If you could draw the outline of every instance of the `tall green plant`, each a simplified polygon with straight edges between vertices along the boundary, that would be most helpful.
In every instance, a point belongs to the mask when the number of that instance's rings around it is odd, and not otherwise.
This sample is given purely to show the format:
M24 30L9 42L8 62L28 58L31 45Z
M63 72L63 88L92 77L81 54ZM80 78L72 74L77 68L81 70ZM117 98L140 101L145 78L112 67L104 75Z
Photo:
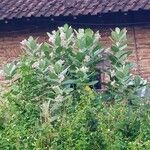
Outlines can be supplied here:
M104 93L105 99L109 101L120 100L124 100L128 102L126 103L134 103L132 102L138 99L141 98L139 94L141 88L145 88L147 84L146 80L143 80L140 76L136 76L131 73L131 71L134 66L131 62L127 61L129 57L131 53L132 52L127 50L127 46L126 29L121 30L118 28L116 28L115 31L112 31L111 36L112 45L109 52L108 51L108 56L107 61L111 62L110 63L110 66L106 73L109 77L110 80L109 81L107 85L106 92ZM137 100L136 103L138 102Z
M11 90L10 95L7 97L12 101L14 101L17 106L20 106L20 110L22 111L27 108L25 107L29 102L34 103L41 109L41 116L42 120L50 122L57 120L61 115L61 111L66 107L64 106L69 104L68 99L72 103L72 90L77 91L73 93L73 95L78 95L86 85L93 85L97 83L96 77L100 71L96 69L96 65L101 62L101 56L100 54L102 50L101 46L99 42L99 32L94 33L93 31L89 29L84 30L79 28L79 31L74 30L66 24L64 27L59 27L57 31L53 31L52 34L48 33L49 39L49 43L38 43L37 40L30 36L28 40L22 41L22 46L25 51L25 55L15 63L7 64L4 69L6 75L6 79L8 79L12 82L10 90Z

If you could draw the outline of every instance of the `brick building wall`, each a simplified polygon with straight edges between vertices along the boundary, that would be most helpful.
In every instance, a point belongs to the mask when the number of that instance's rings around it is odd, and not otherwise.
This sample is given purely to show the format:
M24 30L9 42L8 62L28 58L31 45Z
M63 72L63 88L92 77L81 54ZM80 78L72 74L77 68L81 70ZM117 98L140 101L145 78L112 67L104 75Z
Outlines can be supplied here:
M26 39L30 36L32 36L36 38L38 37L40 41L44 41L47 40L46 32L39 31L33 32L35 31L30 31L27 30L23 31L16 31L10 32L0 33L0 66L1 66L7 62L14 60L17 56L18 58L21 53L22 53L21 46L20 42L25 39Z
M129 27L127 28L128 32L128 43L129 49L133 51L133 53L131 57L130 56L130 60L136 64L134 69L133 72L140 75L144 78L148 80L150 83L150 26L142 26L140 27ZM20 31L0 33L0 66L1 66L7 62L13 60L21 54L22 52L20 45L20 42L24 39L29 37L30 35L34 37L39 37L40 42L41 41L43 41L47 40L47 36L45 30L44 32L39 30L35 31L30 30L26 30L24 31ZM110 28L108 29L109 28L103 29L105 28L99 28L101 35L102 38L101 39L102 43L106 46L109 46L111 42L109 38L111 32Z

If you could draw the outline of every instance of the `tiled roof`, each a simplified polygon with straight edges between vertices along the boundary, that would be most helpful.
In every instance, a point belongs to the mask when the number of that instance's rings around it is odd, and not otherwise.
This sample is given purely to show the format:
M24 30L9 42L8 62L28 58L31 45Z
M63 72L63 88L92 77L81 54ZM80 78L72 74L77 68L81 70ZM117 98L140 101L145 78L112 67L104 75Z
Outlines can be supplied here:
M94 15L103 13L123 11L122 12L134 11L138 11L139 9L143 10L147 10L150 9L150 0L1 0L0 3L0 20L7 19L17 18L28 17L35 16L33 17L38 17L42 16L46 17L53 16L61 16L59 15L66 16L71 15L76 16L81 14L82 15L88 15L86 14Z

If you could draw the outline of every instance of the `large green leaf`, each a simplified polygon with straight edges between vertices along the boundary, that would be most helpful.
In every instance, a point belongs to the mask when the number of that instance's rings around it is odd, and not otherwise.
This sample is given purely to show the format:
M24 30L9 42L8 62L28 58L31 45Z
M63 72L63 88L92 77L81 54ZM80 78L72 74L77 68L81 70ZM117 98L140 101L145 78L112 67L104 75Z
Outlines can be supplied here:
M16 66L14 63L8 63L10 64L6 64L3 69L6 76L6 77L11 78L13 77L16 72L17 67Z
M61 84L65 84L63 85L67 84L65 85L69 84L73 84L77 83L77 80L72 80L70 79L65 81Z
M58 46L62 45L61 44L61 40L59 31L56 32L55 40L55 44Z

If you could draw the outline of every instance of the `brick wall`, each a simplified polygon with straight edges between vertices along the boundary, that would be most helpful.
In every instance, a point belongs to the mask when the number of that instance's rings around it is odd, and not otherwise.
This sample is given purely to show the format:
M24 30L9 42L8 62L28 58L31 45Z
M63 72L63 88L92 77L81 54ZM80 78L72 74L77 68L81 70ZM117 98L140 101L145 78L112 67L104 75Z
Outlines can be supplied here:
M130 56L130 60L136 64L134 69L133 72L142 76L143 78L148 79L149 83L150 81L150 26L145 26L147 27L142 26L144 27L129 27L127 28L128 32L128 43L129 49L133 51L133 53L131 57ZM38 31L35 32L31 31L25 31L23 32L18 32L0 33L0 66L5 63L10 61L14 59L20 55L22 51L20 47L20 43L23 39L27 38L31 35L34 37L39 37L39 40L42 41L47 40L46 32ZM109 29L99 28L101 35L102 40L101 38L102 43L106 46L109 46L111 42L109 38L111 30Z
M46 32L32 32L24 31L26 32L22 31L24 32L14 32L4 33L0 33L0 66L1 66L7 62L8 62L15 59L17 56L18 58L21 53L22 53L21 46L20 42L25 39L26 39L30 36L32 36L36 38L38 37L40 41L42 41L46 40L47 36L46 38Z

